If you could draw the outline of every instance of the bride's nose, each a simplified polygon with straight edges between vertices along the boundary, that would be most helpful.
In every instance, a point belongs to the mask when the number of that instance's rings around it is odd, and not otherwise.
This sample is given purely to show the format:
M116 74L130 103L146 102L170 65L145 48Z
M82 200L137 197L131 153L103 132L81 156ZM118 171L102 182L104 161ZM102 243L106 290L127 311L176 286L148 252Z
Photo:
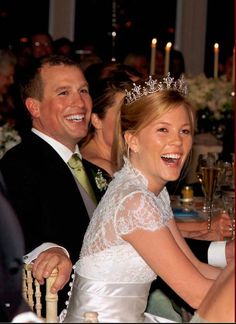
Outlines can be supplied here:
M181 134L178 132L173 133L170 137L169 142L169 144L173 145L177 145L178 146L182 145L183 141Z

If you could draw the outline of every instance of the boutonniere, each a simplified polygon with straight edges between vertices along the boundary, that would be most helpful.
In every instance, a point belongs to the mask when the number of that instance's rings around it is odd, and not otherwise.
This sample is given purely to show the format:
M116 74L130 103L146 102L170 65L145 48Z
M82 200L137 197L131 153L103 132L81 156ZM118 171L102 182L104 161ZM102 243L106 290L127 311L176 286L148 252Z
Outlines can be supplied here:
M97 172L95 175L95 181L97 186L100 191L106 190L108 186L108 182L107 181L103 176L102 172L99 168Z

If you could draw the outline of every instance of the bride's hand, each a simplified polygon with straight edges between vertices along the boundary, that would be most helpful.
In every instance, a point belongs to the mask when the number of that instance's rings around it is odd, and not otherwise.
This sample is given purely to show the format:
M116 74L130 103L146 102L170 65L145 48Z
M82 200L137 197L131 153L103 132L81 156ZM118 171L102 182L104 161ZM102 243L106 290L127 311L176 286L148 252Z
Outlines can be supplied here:
M221 213L216 216L212 218L211 230L216 231L214 232L219 233L219 239L222 240L225 238L233 236L232 235L232 222L229 215L226 211L222 211Z

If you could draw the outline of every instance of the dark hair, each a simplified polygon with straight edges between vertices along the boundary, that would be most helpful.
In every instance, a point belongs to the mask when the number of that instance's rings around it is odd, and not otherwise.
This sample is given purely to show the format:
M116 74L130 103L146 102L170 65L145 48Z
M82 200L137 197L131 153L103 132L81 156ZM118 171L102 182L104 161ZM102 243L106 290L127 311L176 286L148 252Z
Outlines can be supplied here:
M43 96L43 84L41 76L41 68L47 65L52 66L64 65L67 66L74 66L80 69L79 63L66 56L53 54L38 60L33 61L33 62L22 77L20 84L21 97L24 103L28 97L36 98L34 99L42 100Z
M46 31L42 30L37 30L30 34L29 38L29 42L32 47L33 43L33 38L37 36L42 35L47 36L51 43L52 45L53 43L53 39L51 35L51 34Z
M113 73L113 77L106 78L97 80L96 85L94 82L90 87L90 94L93 101L93 105L92 112L98 115L99 119L103 119L106 114L108 109L114 104L115 100L115 94L121 92L125 92L125 88L132 82L129 78L126 73L122 73L118 72L119 73ZM84 145L89 142L94 135L95 131L94 125L90 124L88 134L83 141Z
M14 54L10 49L1 49L0 47L0 73L5 72L6 69L8 65L15 66L17 62L16 56Z
M100 119L104 118L106 111L114 102L114 95L118 92L124 92L125 87L131 82L131 81L126 74L121 75L120 73L111 78L105 78L97 81L97 84L91 87L90 88L90 94L92 98L93 102L93 107L92 112L97 114Z
M73 47L73 42L69 40L69 39L65 37L62 37L57 39L53 42L54 44L55 50L59 50L57 49L60 48L60 47L65 45Z
M185 64L183 54L179 51L175 50L171 50L170 55L170 67L169 69L172 76L176 79L180 78L181 74L185 73Z
M117 79L119 76L120 73L120 79L122 79L125 73L131 80L132 78L133 77L140 78L143 76L133 67L125 64L114 62L107 62L105 63L96 63L89 66L84 72L86 79L90 85L91 86L95 85L96 87L97 80L107 78L112 78Z

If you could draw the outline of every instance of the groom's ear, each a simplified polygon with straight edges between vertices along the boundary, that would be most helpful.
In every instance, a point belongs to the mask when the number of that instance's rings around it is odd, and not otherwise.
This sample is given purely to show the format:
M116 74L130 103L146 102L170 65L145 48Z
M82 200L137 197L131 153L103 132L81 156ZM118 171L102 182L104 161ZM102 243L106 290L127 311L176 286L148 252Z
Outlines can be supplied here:
M35 118L39 117L40 113L40 104L38 100L30 97L28 97L25 102L25 105L27 109L31 115L31 116Z
M133 152L137 153L138 151L139 145L137 136L129 132L125 132L124 136L125 142L126 140L127 145Z

